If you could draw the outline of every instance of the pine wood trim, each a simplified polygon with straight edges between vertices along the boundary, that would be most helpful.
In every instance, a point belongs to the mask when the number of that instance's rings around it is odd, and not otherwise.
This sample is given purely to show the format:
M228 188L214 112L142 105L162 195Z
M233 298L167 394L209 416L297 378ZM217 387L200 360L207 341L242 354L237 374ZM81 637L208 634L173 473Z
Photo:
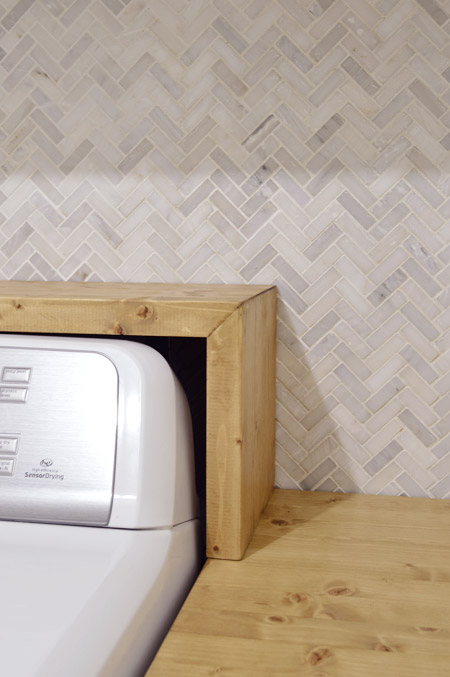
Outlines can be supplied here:
M275 317L276 287L253 285L198 285L0 281L0 332L188 337L205 337L207 342L207 553L209 557L241 559L259 516L269 497L273 486L273 466L275 390Z

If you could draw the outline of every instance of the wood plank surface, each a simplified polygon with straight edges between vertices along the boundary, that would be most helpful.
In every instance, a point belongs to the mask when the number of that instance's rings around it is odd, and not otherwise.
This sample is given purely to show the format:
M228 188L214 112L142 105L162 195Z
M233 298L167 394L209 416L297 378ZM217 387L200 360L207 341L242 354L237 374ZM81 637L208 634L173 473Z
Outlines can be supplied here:
M243 559L239 562L208 560L177 619L148 672L148 677L223 675L252 676L378 677L383 674L396 677L448 677L450 669L450 501L445 500L303 492L275 490Z
M145 298L151 298L157 300L190 300L199 304L209 301L222 305L227 304L234 308L258 294L272 287L265 285L211 284L149 283L71 282L55 282L0 280L0 297L6 297L13 298L20 297L32 299L41 298L62 298L69 299L73 298L102 300L109 299L127 300Z
M267 291L269 287L253 285L203 285L45 282L0 281L0 331L10 332L126 334L149 336L186 336L207 337L231 314L239 307L254 296Z
M229 559L240 559L244 553L261 514L273 490L274 480L275 408L276 295L275 290L270 290L249 300L225 320L207 339L207 498L207 555ZM224 344L228 347L225 355Z
M206 506L207 520L207 556L241 559L246 547L242 542L242 495L241 486L242 464L242 309L239 308L220 325L207 339L207 502ZM222 350L225 344L228 351Z
M276 293L268 293L253 298L243 306L242 395L242 458L241 486L243 523L242 546L245 551L261 515L273 491L275 466L274 452L275 444L275 417L276 395L275 391L276 373Z

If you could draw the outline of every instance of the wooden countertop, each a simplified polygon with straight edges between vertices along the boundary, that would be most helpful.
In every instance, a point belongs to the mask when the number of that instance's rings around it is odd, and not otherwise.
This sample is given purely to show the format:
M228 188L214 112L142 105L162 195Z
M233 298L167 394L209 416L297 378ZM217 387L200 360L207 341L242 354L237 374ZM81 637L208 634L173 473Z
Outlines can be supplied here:
M148 672L148 677L201 677L206 675L287 677L293 675L325 677L449 677L450 671L450 501L444 500L320 493L277 490L263 514L243 561L208 560L183 608Z

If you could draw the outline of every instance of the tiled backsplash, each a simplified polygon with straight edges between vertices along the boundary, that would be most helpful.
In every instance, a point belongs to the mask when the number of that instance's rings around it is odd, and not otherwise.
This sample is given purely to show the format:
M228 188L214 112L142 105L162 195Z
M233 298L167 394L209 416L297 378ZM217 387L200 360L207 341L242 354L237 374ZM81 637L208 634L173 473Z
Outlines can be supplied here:
M11 279L256 283L276 283L280 294L278 334L277 482L280 486L444 497L450 495L450 0L11 0L0 4L0 145L0 276Z

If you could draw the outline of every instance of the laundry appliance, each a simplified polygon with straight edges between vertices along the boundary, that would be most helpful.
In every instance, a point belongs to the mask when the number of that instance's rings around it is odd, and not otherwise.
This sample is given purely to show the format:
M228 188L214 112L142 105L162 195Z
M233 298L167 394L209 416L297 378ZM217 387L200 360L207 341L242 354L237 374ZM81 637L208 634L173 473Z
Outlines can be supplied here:
M182 388L165 359L157 351L139 342L106 338L58 337L1 334L0 347L0 674L9 677L142 677L189 590L201 565L190 410Z

